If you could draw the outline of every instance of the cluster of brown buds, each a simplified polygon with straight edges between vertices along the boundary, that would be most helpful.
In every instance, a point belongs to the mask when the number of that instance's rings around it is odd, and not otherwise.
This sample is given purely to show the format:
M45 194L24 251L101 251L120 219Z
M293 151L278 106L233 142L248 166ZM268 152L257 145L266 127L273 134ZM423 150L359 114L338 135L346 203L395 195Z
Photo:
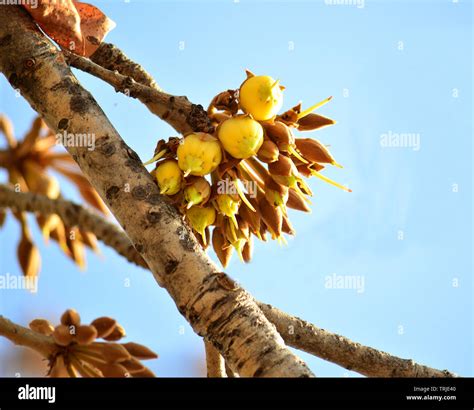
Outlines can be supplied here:
M0 115L0 133L4 136L7 143L7 148L0 151L0 168L6 169L9 181L19 192L31 192L45 195L52 199L56 199L61 197L60 185L56 177L50 174L48 170L53 170L70 180L77 188L84 200L101 212L106 214L108 210L94 189L83 175L71 156L65 151L60 152L53 150L58 144L58 137L50 131L40 117L36 118L23 140L18 141L14 136L13 127L7 117ZM36 220L46 241L50 239L58 243L62 251L69 257L82 269L85 265L85 246L98 252L97 239L93 234L78 227L67 226L57 214L47 216L37 215ZM27 214L23 212L13 212L21 227L21 237L18 247L18 259L23 272L27 276L33 276L37 274L40 268L40 253L33 241L27 218ZM6 215L4 211L0 210L0 228L3 224Z
M80 315L74 309L68 309L61 317L61 324L55 327L48 321L44 319L35 319L29 325L30 329L38 333L52 337L57 347L56 352L50 357L49 372L50 377L95 377L155 377L152 371L142 364L140 360L154 359L158 356L145 346L133 342L125 343L115 343L125 337L125 331L114 319L107 317L96 318L90 325L81 325ZM103 339L105 342L98 342L97 339Z
M238 90L227 90L214 97L208 109L208 114L215 127L215 133L192 132L183 136L158 141L154 156L147 164L158 161L152 173L155 177L161 193L168 196L186 218L204 249L211 243L223 266L228 266L234 248L244 262L248 262L252 255L252 236L265 241L267 233L274 239L285 242L283 234L296 234L288 218L288 208L310 213L309 203L312 193L303 178L314 176L350 192L350 190L322 175L320 171L328 164L340 167L325 146L317 140L309 138L295 138L292 130L311 131L336 123L330 119L312 112L332 99L327 99L303 111L300 104L279 115L283 100L283 86L269 76L256 76L247 71L247 77Z

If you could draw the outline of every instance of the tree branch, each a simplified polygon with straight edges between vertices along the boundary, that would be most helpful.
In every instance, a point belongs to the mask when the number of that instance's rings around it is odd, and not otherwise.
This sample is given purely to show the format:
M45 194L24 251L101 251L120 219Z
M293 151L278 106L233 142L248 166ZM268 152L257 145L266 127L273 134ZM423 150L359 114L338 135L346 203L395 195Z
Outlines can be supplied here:
M456 377L456 375L446 370L442 371L418 364L410 359L403 359L361 344L352 341L346 337L331 333L297 317L293 317L282 311L268 304L257 302L260 308L268 319L273 323L288 345L339 365L345 368L369 377Z
M154 79L142 66L130 59L118 48L112 44L104 42L102 42L95 52L90 57L91 60L100 66L112 71L116 71L125 76L133 78L137 82L156 89L157 90L161 90Z
M116 71L109 70L99 65L88 59L63 50L67 60L70 65L99 78L113 86L116 91L138 99L152 112L168 123L179 132L183 134L193 131L199 131L212 133L214 129L206 112L201 105L192 104L185 96L174 96L159 90L159 89L136 82L133 77L123 75Z
M34 350L47 358L54 354L57 349L57 347L52 338L33 331L29 329L16 324L0 315L0 335L8 339L16 345L27 347Z
M290 315L270 305L257 301L258 305L269 321L274 324L287 345L293 347L369 377L456 377L456 375L446 370L439 370L415 363L413 360L403 359L361 344L354 342L347 338L319 328L314 325L299 318ZM0 207L7 206L22 211L36 212L40 213L53 211L68 218L67 223L85 227L131 262L135 263L141 257L130 242L126 234L115 225L99 215L94 214L69 201L51 199L40 195L17 193L7 187L0 185ZM109 235L112 240L106 240ZM122 253L123 248L128 251ZM57 205L58 200L62 205Z
M223 358L220 354L218 350L208 341L204 341L206 358L207 372L207 377L219 378L226 377L226 373L225 362Z
M24 193L16 192L12 189L4 185L0 185L0 207L7 207L20 212L24 211L38 213L45 216L51 214L55 214L59 215L66 225L72 227L77 226L93 233L96 237L107 245L113 248L121 255L131 262L148 270L148 266L141 256L135 249L126 234L116 225L111 223L101 216L73 202L61 199L51 199L45 196L33 193Z
M0 15L0 69L14 88L18 89L31 105L54 131L76 134L93 134L96 138L95 150L89 151L88 147L70 146L66 148L120 223L136 248L145 260L158 283L165 288L173 299L182 315L187 319L196 333L211 341L234 369L243 376L282 377L308 377L313 375L304 363L286 347L281 337L259 309L250 295L216 267L202 249L176 209L161 196L153 178L143 166L137 154L127 146L93 98L79 83L66 64L64 57L36 27L27 13L17 6L2 7Z

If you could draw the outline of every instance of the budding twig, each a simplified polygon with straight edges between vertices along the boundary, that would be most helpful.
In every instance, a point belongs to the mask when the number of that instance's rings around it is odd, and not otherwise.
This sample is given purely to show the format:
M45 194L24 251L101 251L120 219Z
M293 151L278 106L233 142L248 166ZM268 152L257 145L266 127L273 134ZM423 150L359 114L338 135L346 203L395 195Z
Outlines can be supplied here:
M66 50L62 50L69 64L74 67L97 77L108 83L114 87L116 91L138 99L153 113L168 123L179 132L183 134L193 131L199 131L212 133L214 129L206 112L201 105L192 104L185 96L176 96L163 92L156 86L145 85L136 81L132 76L123 75L116 71L109 70L99 65L88 59L72 53Z
M70 227L78 226L93 233L100 240L117 251L121 255L133 263L144 268L148 269L148 266L140 255L135 249L126 235L117 226L97 214L69 201L61 199L54 200L45 196L39 194L15 192L12 188L4 185L0 185L0 207L6 207L11 208L19 212L25 211L38 213L44 216L52 214L57 214Z
M8 319L0 315L0 335L8 339L14 344L32 349L46 357L50 357L57 349L57 347L50 336L46 336L14 323Z

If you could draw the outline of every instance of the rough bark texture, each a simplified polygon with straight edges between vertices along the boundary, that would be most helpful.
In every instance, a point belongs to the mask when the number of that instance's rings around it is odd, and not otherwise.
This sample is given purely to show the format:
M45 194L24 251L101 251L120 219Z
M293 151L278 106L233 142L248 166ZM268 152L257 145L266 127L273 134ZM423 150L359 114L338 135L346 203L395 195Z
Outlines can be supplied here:
M67 65L64 57L36 28L27 14L18 6L1 7L0 16L0 68L12 86L20 92L53 130L77 134L89 133L96 135L96 150L90 151L85 147L66 147L118 220L136 248L146 261L158 283L167 290L196 333L211 341L233 368L243 376L268 376L309 377L313 374L300 359L287 349L282 339L254 302L251 296L217 268L202 250L188 227L183 222L177 211L159 193L157 187L135 152L126 145L91 95L78 82Z
M152 76L141 66L129 58L118 48L112 44L104 42L103 41L91 57L89 58L95 63L107 69L107 70L116 71L125 76L131 77L137 82L150 87L160 90L160 88Z
M276 325L278 331L287 345L337 364L345 368L370 377L456 377L456 375L446 370L443 371L418 364L408 359L403 359L353 341L345 337L329 332L299 318L290 315L270 305L260 302L256 302L269 321ZM67 217L68 223L84 226L102 240L131 262L136 263L141 257L133 247L125 233L114 224L95 214L83 209L78 210L79 206L71 202L60 200L60 204L56 204L57 200L53 200L44 196L30 194L18 193L0 185L0 207L8 207L21 211L37 212L41 214L53 211ZM239 377L226 365L227 377Z
M192 131L199 131L212 133L214 129L206 112L201 105L192 104L185 96L175 96L164 92L156 88L136 82L133 77L123 75L117 72L109 70L83 57L64 51L68 62L70 65L99 78L113 86L117 91L138 99L153 113L167 122L180 133L185 134Z
M361 344L354 342L343 336L328 332L296 317L291 316L268 304L258 303L261 309L269 320L276 325L277 329L288 345L302 350L348 369L370 377L456 377L456 375L446 370L442 371L418 364L410 359L403 359Z
M34 212L43 215L55 214L59 215L66 225L70 227L78 226L94 234L100 240L117 251L121 255L133 263L144 268L148 269L148 266L141 256L135 249L126 234L116 225L108 221L99 215L70 201L59 199L54 200L42 195L31 193L19 193L4 185L0 185L0 207L7 207L20 212Z
M51 337L39 334L29 329L16 324L0 315L0 335L7 338L16 345L30 348L40 353L45 357L51 356L57 349L57 347Z
M218 350L209 342L205 341L204 343L205 347L206 360L207 372L207 377L211 377L218 378L226 377L226 369L225 362L223 358L220 354Z

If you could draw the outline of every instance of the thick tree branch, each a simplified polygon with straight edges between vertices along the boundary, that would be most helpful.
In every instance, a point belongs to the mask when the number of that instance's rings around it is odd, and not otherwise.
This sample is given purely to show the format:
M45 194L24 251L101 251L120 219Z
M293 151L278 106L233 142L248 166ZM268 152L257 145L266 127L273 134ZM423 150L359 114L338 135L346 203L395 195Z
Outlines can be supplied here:
M270 322L274 324L287 345L301 350L369 377L455 377L456 375L446 370L440 370L420 365L409 359L403 359L353 341L345 337L329 332L299 318L290 315L270 305L261 302L257 302L260 308ZM134 263L143 261L124 232L101 216L93 213L71 202L63 200L54 200L41 195L18 193L7 187L0 185L0 206L10 207L19 211L37 212L41 214L56 213L65 217L68 224L81 226L89 230L108 245L116 249L118 253Z
M51 337L43 335L21 326L14 323L0 315L0 335L8 339L14 344L32 349L48 358L57 350L57 346Z
M145 260L158 283L167 290L196 333L211 341L234 369L244 376L260 376L307 377L313 375L304 363L287 349L281 337L259 309L249 294L218 269L206 255L175 208L162 197L154 181L135 152L126 145L91 95L83 89L66 64L64 56L42 34L23 10L15 5L1 8L0 19L0 69L14 88L18 89L31 105L54 131L76 134L93 134L96 138L96 149L90 152L88 147L74 146L66 147L97 191L116 217L136 248Z
M219 378L226 377L226 371L225 362L223 358L220 354L218 350L208 341L204 341L206 358L207 372L207 377Z
M258 302L259 306L269 320L273 323L288 345L339 365L345 368L369 377L456 377L456 375L446 370L442 371L418 364L410 359L403 359L373 348L356 343L345 337L329 332L303 320L292 316L268 304Z
M104 218L97 214L81 206L67 200L59 199L54 200L42 195L31 193L19 193L4 185L0 185L0 207L12 208L14 210L21 212L25 211L37 213L45 216L51 214L55 214L59 215L66 225L72 227L76 226L93 233L96 237L107 245L113 248L121 255L133 263L144 268L148 269L148 266L141 256L135 249L126 235L117 225L109 222Z

